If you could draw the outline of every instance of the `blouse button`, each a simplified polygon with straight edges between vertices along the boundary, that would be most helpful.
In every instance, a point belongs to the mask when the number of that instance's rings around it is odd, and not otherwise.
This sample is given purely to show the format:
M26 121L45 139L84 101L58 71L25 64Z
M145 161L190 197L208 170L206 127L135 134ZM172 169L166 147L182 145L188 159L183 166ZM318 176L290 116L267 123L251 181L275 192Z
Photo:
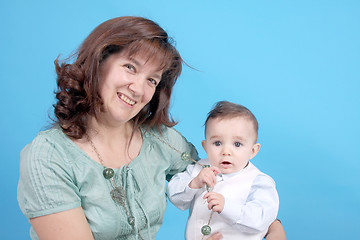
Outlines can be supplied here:
M135 222L135 218L133 216L129 216L131 217L128 217L128 220L129 224L133 226Z

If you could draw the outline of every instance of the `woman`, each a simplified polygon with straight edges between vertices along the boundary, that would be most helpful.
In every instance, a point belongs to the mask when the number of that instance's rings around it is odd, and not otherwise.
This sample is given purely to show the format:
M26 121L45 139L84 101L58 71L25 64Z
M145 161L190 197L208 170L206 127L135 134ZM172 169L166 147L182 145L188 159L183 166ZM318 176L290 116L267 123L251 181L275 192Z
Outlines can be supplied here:
M194 160L198 158L195 148L179 133L171 127L176 124L169 116L169 103L172 89L181 71L182 59L163 29L150 20L137 17L121 17L109 20L98 26L85 40L78 51L76 60L73 64L55 62L57 74L58 90L56 94L55 115L57 119L54 127L39 134L21 153L18 199L21 209L32 225L30 233L32 239L154 239L161 225L166 205L165 178L184 170L189 161L181 159L181 153L188 152ZM275 227L274 233L279 232L280 227Z

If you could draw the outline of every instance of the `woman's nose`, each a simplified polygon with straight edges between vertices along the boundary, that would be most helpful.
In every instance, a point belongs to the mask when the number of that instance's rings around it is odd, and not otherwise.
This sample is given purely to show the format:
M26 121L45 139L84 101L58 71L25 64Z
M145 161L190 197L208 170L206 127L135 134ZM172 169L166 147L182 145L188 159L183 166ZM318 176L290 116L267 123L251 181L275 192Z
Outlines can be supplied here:
M131 90L135 95L140 96L144 94L144 88L145 80L143 78L139 77L134 77L131 81L129 85L130 92Z

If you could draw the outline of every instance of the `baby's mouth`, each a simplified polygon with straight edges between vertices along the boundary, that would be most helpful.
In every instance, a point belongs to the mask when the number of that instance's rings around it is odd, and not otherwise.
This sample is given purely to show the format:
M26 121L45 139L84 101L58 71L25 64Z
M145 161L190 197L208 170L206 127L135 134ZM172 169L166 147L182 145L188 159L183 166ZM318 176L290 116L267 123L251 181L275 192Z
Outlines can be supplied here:
M119 93L117 94L120 99L127 104L131 106L134 106L136 103L137 102L131 99L125 95L121 93Z
M222 165L228 166L232 164L231 162L227 161L222 161L221 164Z

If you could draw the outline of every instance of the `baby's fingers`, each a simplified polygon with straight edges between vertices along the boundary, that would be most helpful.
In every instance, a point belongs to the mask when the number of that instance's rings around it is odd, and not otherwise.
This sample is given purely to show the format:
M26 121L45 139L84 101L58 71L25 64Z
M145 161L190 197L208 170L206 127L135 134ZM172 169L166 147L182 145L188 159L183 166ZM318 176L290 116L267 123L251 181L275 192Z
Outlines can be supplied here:
M207 199L208 202L212 200L218 198L216 196L219 194L215 192L210 192L206 193L203 197L203 199Z
M214 199L208 202L208 208L209 210L213 210L214 212L218 212L220 213L222 209L221 208L219 205L220 205L220 201L218 199Z
M216 183L216 177L212 171L208 172L207 171L204 175L204 179L203 177L205 183L210 187L214 187Z
M216 177L216 175L221 173L221 171L218 167L214 166L210 167L210 168L215 175Z

